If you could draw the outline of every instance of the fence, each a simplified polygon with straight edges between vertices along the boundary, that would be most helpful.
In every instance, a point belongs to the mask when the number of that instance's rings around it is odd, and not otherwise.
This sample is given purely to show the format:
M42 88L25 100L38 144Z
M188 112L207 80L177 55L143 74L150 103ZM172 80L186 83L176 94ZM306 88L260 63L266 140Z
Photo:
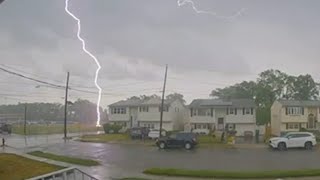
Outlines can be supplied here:
M47 174L32 178L26 180L98 180L98 179L76 168L68 168L66 169L61 170L51 173Z

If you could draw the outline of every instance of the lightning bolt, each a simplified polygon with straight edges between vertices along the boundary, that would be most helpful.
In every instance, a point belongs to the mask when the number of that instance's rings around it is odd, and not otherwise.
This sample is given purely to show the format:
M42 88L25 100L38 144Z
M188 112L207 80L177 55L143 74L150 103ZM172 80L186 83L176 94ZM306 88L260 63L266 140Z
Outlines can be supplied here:
M177 3L179 7L183 6L187 4L190 4L193 10L198 14L207 14L212 15L218 18L228 20L234 20L232 19L239 17L237 16L241 16L246 9L244 8L241 9L233 15L231 16L223 16L219 15L215 12L211 11L208 11L198 10L195 4L192 0L177 0Z
M96 125L97 127L101 126L100 123L100 106L102 90L98 83L99 72L101 68L101 66L97 58L91 53L86 49L86 44L85 40L81 37L81 23L80 19L75 16L74 14L69 11L69 0L65 0L65 10L73 19L77 21L77 37L82 44L82 50L93 59L98 67L95 73L95 77L94 81L95 85L99 92L98 91L97 109L96 107L97 115L97 120Z

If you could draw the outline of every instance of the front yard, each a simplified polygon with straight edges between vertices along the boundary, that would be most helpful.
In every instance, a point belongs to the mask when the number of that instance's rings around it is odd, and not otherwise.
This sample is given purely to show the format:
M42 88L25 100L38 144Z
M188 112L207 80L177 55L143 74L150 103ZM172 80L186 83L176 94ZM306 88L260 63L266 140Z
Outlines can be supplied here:
M210 170L195 170L183 169L179 169L151 168L153 169L148 169L143 172L146 174L164 176L170 176L194 178L208 178L237 179L255 179L278 178L286 178L291 177L289 178L300 177L311 177L320 176L320 169L313 169L291 170L284 170L262 171L232 171Z
M78 165L87 166L95 166L100 165L100 163L96 161L88 159L79 158L66 156L58 155L50 153L47 153L39 151L33 151L35 152L30 152L27 154L34 156L45 158L58 161L74 164Z
M59 170L63 169L63 167L61 167L33 160L20 156L13 154L4 153L0 153L0 179L3 180L19 180L26 179L37 176L53 172Z

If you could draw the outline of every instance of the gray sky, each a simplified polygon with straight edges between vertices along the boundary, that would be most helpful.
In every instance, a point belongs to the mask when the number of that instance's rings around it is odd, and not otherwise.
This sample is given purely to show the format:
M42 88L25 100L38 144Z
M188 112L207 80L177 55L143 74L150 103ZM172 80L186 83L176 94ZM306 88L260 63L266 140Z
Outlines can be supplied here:
M176 0L70 0L71 11L75 13L82 21L82 34L87 42L88 49L96 55L101 62L102 68L99 81L104 90L104 95L102 101L104 107L113 102L133 95L148 94L160 94L165 64L169 65L168 93L175 91L184 94L188 102L195 98L206 98L211 90L245 80L254 80L258 73L269 68L276 68L291 74L312 74L316 80L320 80L319 70L320 64L320 35L320 1L316 0L270 0L266 1L242 0L194 0L198 9L216 12L220 15L228 16L233 14L242 8L246 8L245 12L231 22L204 14L196 14L189 5L178 7ZM96 67L94 61L81 51L81 44L76 38L76 22L64 12L64 0L6 0L0 7L0 63L12 67L33 77L63 85L67 71L71 72L71 87L85 86L93 87L94 74ZM10 103L19 101L11 98L23 99L28 102L37 101L62 102L63 91L44 87L36 88L36 83L19 78L0 72L0 95L9 94L6 98L0 96L1 103ZM79 93L71 91L70 95L71 101L81 97L95 101L96 94ZM86 89L94 92L95 88ZM9 96L11 94L20 96Z

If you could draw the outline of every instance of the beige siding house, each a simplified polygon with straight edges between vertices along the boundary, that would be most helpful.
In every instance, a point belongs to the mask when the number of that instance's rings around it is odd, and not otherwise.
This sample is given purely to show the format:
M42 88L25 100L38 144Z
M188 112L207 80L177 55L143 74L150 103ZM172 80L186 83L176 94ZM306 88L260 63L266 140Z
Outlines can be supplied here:
M109 122L122 125L127 128L134 127L147 127L151 129L160 129L160 121L161 103L161 99L151 98L152 99L145 100L135 99L120 101L113 104L109 105ZM162 128L168 131L175 130L183 130L184 125L186 124L187 116L187 108L178 100L170 101L166 100L164 103L163 121Z
M319 115L320 101L306 101L284 100L279 100L274 102L271 108L271 127L273 135L279 136L287 132L298 131L302 128L308 129L310 130L314 130L318 129L318 119Z
M255 104L253 100L247 99L232 99L228 100L216 99L195 99L189 106L189 116L190 122L192 129L208 129L213 130L224 131L226 127L230 130L237 130L237 136L243 136L247 132L255 133L256 125L256 115Z

